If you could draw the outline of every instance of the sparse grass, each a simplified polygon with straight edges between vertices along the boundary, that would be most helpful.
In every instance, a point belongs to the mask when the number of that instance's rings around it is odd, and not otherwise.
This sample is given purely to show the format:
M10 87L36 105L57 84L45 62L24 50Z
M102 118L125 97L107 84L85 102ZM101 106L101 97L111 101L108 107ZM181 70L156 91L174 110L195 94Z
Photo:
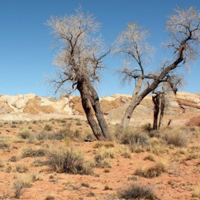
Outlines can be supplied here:
M99 148L103 147L107 148L111 148L115 147L115 146L114 142L106 141L97 141L96 143L95 141L94 148Z
M91 131L92 130L88 130L82 137L82 140L87 142L91 142L96 140L95 136L94 135Z
M10 162L14 162L18 161L18 160L17 156L11 156L9 160Z
M40 148L36 149L34 149L31 147L26 147L22 149L20 153L21 153L21 157L20 155L21 158L30 157L40 157L45 156L46 151L45 150Z
M18 133L18 137L22 138L23 139L28 139L29 138L31 134L29 130L24 130Z
M48 194L45 198L45 200L55 200L55 196L51 194Z
M196 197L196 198L200 199L200 185L198 185L194 187L192 193L192 197Z
M0 137L0 149L8 149L10 146L9 139L5 137Z
M152 155L148 154L150 155L145 156L143 160L149 160L154 162L155 161L155 157L154 159L153 155Z
M143 130L149 132L152 130L151 124L149 123L145 123L147 124L143 124L141 128Z
M165 166L162 162L157 162L159 163L155 163L154 165L149 166L145 168L140 168L136 169L135 174L136 175L147 178L152 178L157 177L161 175L161 173L166 171L166 167Z
M140 146L141 147L146 147L150 145L149 138L149 137L146 133L142 132L138 132L138 130L134 130L133 128L129 128L125 130L121 137L121 139L120 139L122 144L130 145L129 146L132 151L136 150L134 149L138 147Z
M4 164L2 160L0 160L0 168L3 168L4 166Z
M45 140L49 139L49 133L43 132L40 133L36 135L36 139L42 141L40 140Z
M188 140L187 141L187 136L184 131L177 129L173 129L170 131L166 132L163 136L163 138L168 144L173 145L179 147L183 147L187 146Z
M44 128L45 131L52 131L52 126L48 124L46 124Z
M80 174L91 174L92 172L92 168L89 163L85 162L83 157L81 153L75 151L70 148L56 147L58 148L53 147L48 150L47 154L49 158L49 165L52 166L55 171L61 173Z
M24 176L17 177L17 179L13 182L12 187L14 193L14 197L18 199L19 199L22 194L23 193L25 188L27 188L31 187L31 184L33 180L32 179L29 175L27 176L28 175Z
M99 149L94 158L95 160L95 164L96 162L95 166L98 167L103 168L107 168L111 167L110 160L111 159L115 157L115 149L111 148L113 149L107 149L104 147L103 147Z
M125 158L131 158L131 152L130 148L126 147L128 146L121 145L119 151L120 155Z
M16 171L19 173L26 173L28 171L28 167L26 165L22 164L21 165L17 165L16 167Z
M119 192L119 197L123 199L130 199L128 200L135 199L145 199L152 200L156 199L156 196L154 195L152 187L139 185L135 184L132 185L128 187L129 188L123 190Z
M79 126L83 125L82 124L82 121L79 119L76 120L76 125Z

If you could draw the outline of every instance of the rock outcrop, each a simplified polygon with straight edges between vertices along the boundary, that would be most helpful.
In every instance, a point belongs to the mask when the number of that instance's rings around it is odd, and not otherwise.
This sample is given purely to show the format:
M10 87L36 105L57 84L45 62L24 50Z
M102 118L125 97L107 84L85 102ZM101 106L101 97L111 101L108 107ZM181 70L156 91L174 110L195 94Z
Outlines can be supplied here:
M0 114L2 119L3 115L8 114L15 114L19 115L22 114L41 115L43 114L48 115L57 114L65 116L84 116L84 112L81 104L81 100L79 96L72 96L74 95L66 96L62 95L59 99L53 98L43 97L39 97L34 94L28 94L26 95L16 95L12 96L6 95L0 95ZM200 121L197 116L200 116L200 94L192 94L184 92L178 92L176 96L173 94L168 94L166 97L165 122L167 125L167 121L172 120L172 122L178 120L180 123L185 124L199 125ZM116 95L102 97L100 101L102 108L104 114L109 122L118 123L120 122L131 99L131 95L114 94ZM133 124L137 124L139 125L152 122L153 110L152 96L147 96L136 109L133 114L131 121ZM192 118L196 122L192 124Z

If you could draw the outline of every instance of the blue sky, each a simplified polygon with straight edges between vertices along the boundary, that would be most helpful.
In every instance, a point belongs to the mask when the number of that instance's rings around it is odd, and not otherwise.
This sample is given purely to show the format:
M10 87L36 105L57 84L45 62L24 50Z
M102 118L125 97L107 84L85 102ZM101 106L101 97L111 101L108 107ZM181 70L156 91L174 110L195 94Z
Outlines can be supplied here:
M150 67L155 68L159 66L162 59L166 57L166 52L161 48L161 43L166 41L167 35L165 28L166 17L173 13L173 9L177 7L185 7L194 6L200 10L200 0L0 0L0 66L1 70L0 77L0 94L6 94L10 95L21 94L34 93L39 96L54 96L53 90L45 81L45 74L51 75L56 70L52 63L54 55L52 48L52 43L53 37L50 33L51 29L45 25L46 21L52 16L61 16L73 14L75 9L81 4L84 12L89 12L94 14L98 21L102 24L101 29L101 33L108 46L114 41L119 33L125 29L127 23L138 21L138 24L151 31L152 36L149 40L150 44L156 47L156 53ZM107 68L102 74L101 83L97 86L97 90L100 96L111 95L116 93L131 94L134 88L134 84L121 86L119 77L114 73L121 65L119 58L110 55L104 60ZM185 86L180 90L193 93L200 93L200 58L192 66L190 72L184 72L186 82Z

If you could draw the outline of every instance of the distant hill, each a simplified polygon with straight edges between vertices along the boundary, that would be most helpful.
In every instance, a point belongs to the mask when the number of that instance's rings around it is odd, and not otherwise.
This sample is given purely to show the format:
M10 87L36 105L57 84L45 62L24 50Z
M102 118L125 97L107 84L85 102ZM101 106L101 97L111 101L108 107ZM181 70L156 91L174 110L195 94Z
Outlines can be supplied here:
M67 117L75 117L84 118L84 112L82 108L80 96L66 96L62 95L59 99L44 97L39 97L34 94L29 94L25 95L15 95L11 96L7 95L0 95L0 120L33 120L42 118ZM172 94L168 94L166 97L166 107L164 120L163 125L167 124L169 120L172 120L172 125L188 125L192 124L192 119L196 122L192 125L198 125L198 119L200 115L200 94L192 94L184 92L178 92L176 96ZM102 109L107 121L110 123L120 123L124 113L131 99L130 95L117 94L110 96L105 96L100 100ZM153 109L152 96L147 96L137 108L134 112L131 120L131 124L138 126L147 123L152 123ZM200 119L199 122L200 125Z

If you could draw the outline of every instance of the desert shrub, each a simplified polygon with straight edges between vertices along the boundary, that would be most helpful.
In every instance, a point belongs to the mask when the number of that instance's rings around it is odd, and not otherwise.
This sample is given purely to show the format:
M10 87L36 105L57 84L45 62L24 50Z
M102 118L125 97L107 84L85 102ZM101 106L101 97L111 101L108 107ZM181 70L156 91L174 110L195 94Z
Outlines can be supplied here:
M38 159L34 160L31 164L31 166L36 167L47 165L48 165L48 161L43 161L41 160Z
M94 148L99 148L103 147L107 148L111 148L115 147L115 144L113 142L107 141L98 141L94 144Z
M164 164L160 162L159 162L155 164L146 168L142 169L143 168L139 168L135 171L135 175L141 176L147 178L152 178L157 177L161 175L161 173L166 171L166 168Z
M76 125L79 126L83 125L82 124L82 121L79 119L76 120Z
M38 148L40 149L34 149L30 147L25 147L27 148L23 148L21 151L21 158L30 157L40 157L45 156L46 151L43 149Z
M192 197L196 197L198 200L200 197L200 186L198 183L198 185L194 187L192 193Z
M180 131L181 130L174 130L170 131L164 134L163 137L163 138L168 144L173 145L179 147L183 147L187 146L187 137L185 133Z
M24 173L28 171L28 167L26 165L20 164L22 165L17 165L16 167L16 171L20 173Z
M46 124L44 128L45 131L51 131L52 130L52 126L48 124Z
M116 124L113 128L113 125L110 125L109 127L109 131L111 135L111 139L116 141L120 142L121 137L122 133L122 126L118 124Z
M148 134L151 138L152 137L160 138L161 136L162 135L160 130L150 130Z
M54 195L48 194L45 198L45 200L55 200L55 199Z
M156 196L154 195L152 187L139 185L135 184L132 185L128 187L128 188L121 191L119 193L120 198L125 199L145 199L152 200L156 199Z
M82 140L87 142L91 142L96 140L95 136L94 135L91 131L87 131L82 137Z
M18 158L15 156L11 156L9 160L10 162L14 162L18 161Z
M142 130L150 132L152 130L151 125L150 123L145 123L147 124L143 124L141 128Z
M124 144L129 145L129 146L133 152L135 148L139 146L143 147L148 146L149 146L149 138L147 134L143 132L139 133L139 132L134 130L134 129L129 128L125 130L121 137L121 143Z
M6 149L10 147L10 145L7 138L1 137L0 138L0 149Z
M2 162L0 159L0 168L3 168L4 166L3 160Z
M62 139L66 138L67 137L73 140L77 140L80 139L81 134L79 129L77 129L74 131L70 129L70 125L69 125L63 129L61 129L59 133L62 137Z
M42 132L38 134L37 133L36 138L38 140L44 140L49 139L49 133L43 132Z
M18 133L18 137L22 138L23 139L28 139L29 138L31 134L29 130L24 130Z
M111 167L110 163L110 159L114 158L115 157L115 153L113 149L107 149L104 147L103 147L99 149L94 158L95 160L95 164L96 162L95 166L98 167L103 168L107 168Z
M150 155L145 156L143 160L149 160L154 162L155 160L155 159L152 155L148 154Z
M14 197L18 199L19 199L21 195L24 191L25 188L27 188L31 187L32 179L31 177L26 175L27 176L23 176L17 177L17 179L13 182L12 187L12 188L14 192Z
M79 174L88 174L92 173L92 167L89 166L89 164L87 165L81 153L75 151L70 148L66 148L68 149L61 147L55 148L51 147L47 152L47 154L49 158L49 165L51 165L55 171L59 172L60 173Z

